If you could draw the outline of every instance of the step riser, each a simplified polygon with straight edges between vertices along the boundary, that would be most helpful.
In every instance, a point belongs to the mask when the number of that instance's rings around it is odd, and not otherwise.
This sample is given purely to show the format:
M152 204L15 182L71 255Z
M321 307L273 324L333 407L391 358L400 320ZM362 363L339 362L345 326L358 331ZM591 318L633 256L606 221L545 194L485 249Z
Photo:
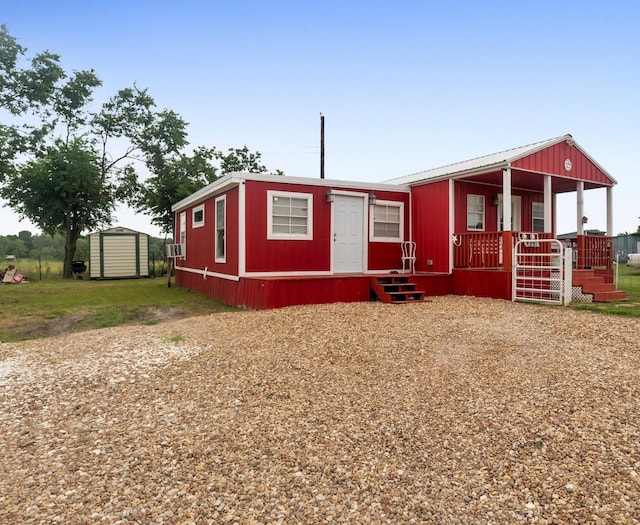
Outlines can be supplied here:
M410 282L408 277L398 276L400 277L388 277L371 279L371 288L380 301L384 303L401 304L415 302L420 302L424 301L424 291L416 290L416 284Z
M615 285L611 283L607 283L605 277L596 275L595 270L574 270L572 274L572 286L581 288L583 294L592 296L594 302L604 302L626 300L626 293L616 289Z

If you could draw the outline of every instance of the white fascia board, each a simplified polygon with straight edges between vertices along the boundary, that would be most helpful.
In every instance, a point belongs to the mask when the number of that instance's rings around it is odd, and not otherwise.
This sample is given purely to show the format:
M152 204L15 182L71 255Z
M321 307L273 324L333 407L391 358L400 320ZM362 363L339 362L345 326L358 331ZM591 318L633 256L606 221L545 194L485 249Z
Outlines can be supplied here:
M435 182L452 179L453 180L462 179L471 176L480 175L497 171L509 167L509 163L506 161L501 161L501 162L485 166L479 168L475 168L459 172L455 172L444 174L437 176L413 181L405 183L409 186L415 186L427 183Z
M182 210L194 204L226 189L233 186L238 185L245 181L251 181L270 182L282 184L291 184L339 188L349 188L373 191L377 190L384 191L391 191L401 193L409 193L410 189L404 185L350 181L284 176L235 172L226 175L201 189L172 206L172 211L174 212Z
M577 142L573 141L574 146L591 162L601 171L602 171L604 175L612 181L612 186L617 184L617 180L609 174L607 170L606 170L586 152Z
M243 177L244 180L270 182L286 184L292 184L339 188L348 188L366 190L379 190L392 191L402 193L409 193L410 189L403 185L383 183L375 183L356 181L349 181L333 179L327 179L274 175L252 174L248 173L246 174L235 174Z
M229 174L224 176L195 192L172 206L172 212L181 211L198 202L203 200L212 195L218 193L241 183L242 179Z
M575 143L570 133L562 136L486 155L450 164L392 179L386 182L390 183L412 185L419 183L429 182L461 177L489 172L499 168L503 164L508 164L563 141L571 141Z

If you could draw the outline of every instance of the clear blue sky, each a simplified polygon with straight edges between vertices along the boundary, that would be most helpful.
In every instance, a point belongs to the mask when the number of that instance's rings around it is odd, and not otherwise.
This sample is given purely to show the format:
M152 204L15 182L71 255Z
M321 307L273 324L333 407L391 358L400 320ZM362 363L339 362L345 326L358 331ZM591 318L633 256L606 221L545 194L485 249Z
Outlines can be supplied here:
M280 169L290 176L319 177L319 113L326 116L326 178L376 182L569 133L619 182L614 191L614 232L635 231L640 222L640 184L637 154L640 136L640 2L632 0L535 1L397 1L263 2L130 0L88 1L0 0L0 20L30 53L46 49L60 54L65 70L94 69L105 84L98 94L102 101L132 83L148 88L160 108L171 108L188 121L190 146L247 147L262 152L264 164L271 170ZM585 207L589 228L606 229L605 194L601 190L586 192ZM559 199L558 233L575 231L575 194ZM120 210L116 223L155 235L147 217ZM7 208L0 208L0 235L35 228L18 220Z

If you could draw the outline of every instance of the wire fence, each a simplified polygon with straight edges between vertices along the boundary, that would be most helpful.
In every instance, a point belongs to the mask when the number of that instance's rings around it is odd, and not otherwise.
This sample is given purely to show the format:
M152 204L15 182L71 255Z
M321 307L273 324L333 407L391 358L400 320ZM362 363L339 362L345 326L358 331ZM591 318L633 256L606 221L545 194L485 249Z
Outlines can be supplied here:
M626 291L629 297L640 299L640 268L629 267L625 264L619 263L614 265L614 283L616 284L616 288L622 290Z

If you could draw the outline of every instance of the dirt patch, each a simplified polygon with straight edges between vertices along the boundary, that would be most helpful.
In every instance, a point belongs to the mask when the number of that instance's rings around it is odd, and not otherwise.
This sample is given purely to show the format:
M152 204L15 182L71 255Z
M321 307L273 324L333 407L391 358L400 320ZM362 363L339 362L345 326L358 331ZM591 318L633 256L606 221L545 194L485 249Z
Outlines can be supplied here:
M38 319L32 318L8 319L5 328L14 330L18 334L17 338L24 340L43 338L92 329L106 326L96 319L101 310L96 310L56 316L50 319ZM149 307L130 310L120 309L121 316L119 324L155 324L187 317L193 314L183 308L171 307Z

